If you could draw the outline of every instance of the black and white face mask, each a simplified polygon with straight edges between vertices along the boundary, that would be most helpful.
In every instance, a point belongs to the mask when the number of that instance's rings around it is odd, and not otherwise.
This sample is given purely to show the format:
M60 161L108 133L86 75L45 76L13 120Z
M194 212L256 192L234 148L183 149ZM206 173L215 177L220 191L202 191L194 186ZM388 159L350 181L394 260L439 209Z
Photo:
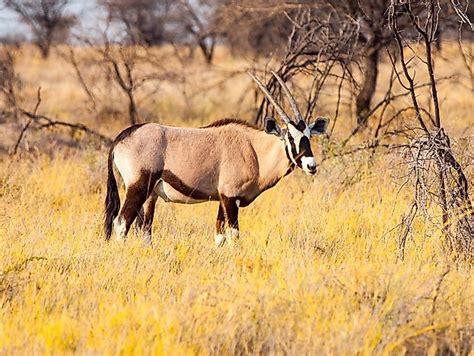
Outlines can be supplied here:
M295 124L294 122L289 122L285 129L281 129L273 118L265 118L265 132L278 136L285 142L287 154L292 163L310 175L314 175L317 170L317 166L311 147L310 140L311 136L324 134L326 132L329 120L326 118L319 118L313 123L308 125L302 120Z

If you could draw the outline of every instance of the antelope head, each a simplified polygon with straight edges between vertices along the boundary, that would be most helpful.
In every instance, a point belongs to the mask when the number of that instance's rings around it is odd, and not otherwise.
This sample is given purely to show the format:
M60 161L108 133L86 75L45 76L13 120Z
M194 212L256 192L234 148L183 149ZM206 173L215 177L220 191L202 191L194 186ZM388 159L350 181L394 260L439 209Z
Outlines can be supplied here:
M285 144L285 149L288 157L294 165L300 168L306 173L313 176L317 170L317 165L311 148L310 141L311 136L317 135L321 135L325 133L329 122L329 118L318 118L312 123L308 125L302 115L293 96L283 80L274 72L272 72L273 76L277 79L289 101L294 117L290 117L276 101L272 96L267 89L253 74L249 74L266 96L277 112L284 123L284 127L280 127L274 118L265 118L264 128L267 133L278 136Z

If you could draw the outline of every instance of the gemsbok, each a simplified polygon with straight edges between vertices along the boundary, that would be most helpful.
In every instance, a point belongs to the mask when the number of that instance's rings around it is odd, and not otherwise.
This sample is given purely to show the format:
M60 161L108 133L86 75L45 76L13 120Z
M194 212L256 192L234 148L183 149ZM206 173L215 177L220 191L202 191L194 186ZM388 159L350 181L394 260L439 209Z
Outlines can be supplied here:
M264 131L241 120L225 119L200 128L185 128L164 126L154 123L139 124L127 128L117 136L109 152L107 191L105 203L105 237L109 241L113 225L118 240L124 240L135 218L137 227L143 231L146 242L151 243L151 231L156 201L160 197L166 202L190 204L211 201L219 201L216 225L215 244L221 246L239 237L238 214L239 208L248 206L263 192L273 186L297 167L310 175L316 174L317 166L310 144L310 137L315 134L325 134L329 119L319 118L310 125L306 123L290 91L284 82L277 74L273 73L288 99L295 117L290 117L276 101L262 83L253 75L249 73L274 107L285 124L281 129L274 118L265 118ZM120 199L113 169L114 163L122 178L126 189L124 205L120 208Z

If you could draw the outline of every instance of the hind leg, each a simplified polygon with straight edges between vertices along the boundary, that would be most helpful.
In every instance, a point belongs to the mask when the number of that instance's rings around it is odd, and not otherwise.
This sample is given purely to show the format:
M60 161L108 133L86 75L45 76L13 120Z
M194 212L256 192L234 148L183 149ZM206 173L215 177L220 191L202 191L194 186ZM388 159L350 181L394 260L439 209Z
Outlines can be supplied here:
M152 192L149 197L145 201L141 210L137 218L137 228L143 231L145 243L151 244L152 232L152 226L154 215L155 207L158 196L155 192Z
M154 174L148 173L141 176L139 180L127 187L125 201L117 218L114 223L117 239L122 241L126 237L131 225L137 217L145 202L152 192L155 184L160 174ZM143 220L146 220L146 213Z
M124 240L129 230L131 225L137 216L142 206L146 199L146 190L141 189L137 187L131 187L127 188L125 201L116 220L115 219L114 225L116 236L118 240Z
M135 222L135 228L137 232L141 231L143 227L144 223L144 210L143 205L142 207L137 215Z

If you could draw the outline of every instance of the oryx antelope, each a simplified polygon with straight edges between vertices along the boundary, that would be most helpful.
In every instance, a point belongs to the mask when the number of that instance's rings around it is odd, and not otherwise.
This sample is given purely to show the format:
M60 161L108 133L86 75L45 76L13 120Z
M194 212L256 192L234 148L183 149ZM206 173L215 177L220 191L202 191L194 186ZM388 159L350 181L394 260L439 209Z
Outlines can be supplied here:
M294 116L290 117L276 101L261 82L249 73L274 107L285 124L281 129L274 118L265 118L264 131L245 122L232 119L221 120L201 128L183 128L164 126L154 123L140 124L129 127L118 135L109 151L107 192L105 204L105 228L106 240L110 238L113 224L118 239L124 239L136 217L137 226L143 230L147 242L151 242L151 229L156 200L159 196L166 202L174 202L188 204L210 201L219 201L220 205L217 213L215 243L219 246L239 236L238 217L239 208L247 206L264 191L272 187L282 178L298 167L311 176L316 173L317 165L310 146L310 136L325 133L329 119L319 118L313 123L307 126L290 91L279 76L273 73L289 100ZM122 177L126 188L125 201L119 212L120 201L113 169L114 163Z

